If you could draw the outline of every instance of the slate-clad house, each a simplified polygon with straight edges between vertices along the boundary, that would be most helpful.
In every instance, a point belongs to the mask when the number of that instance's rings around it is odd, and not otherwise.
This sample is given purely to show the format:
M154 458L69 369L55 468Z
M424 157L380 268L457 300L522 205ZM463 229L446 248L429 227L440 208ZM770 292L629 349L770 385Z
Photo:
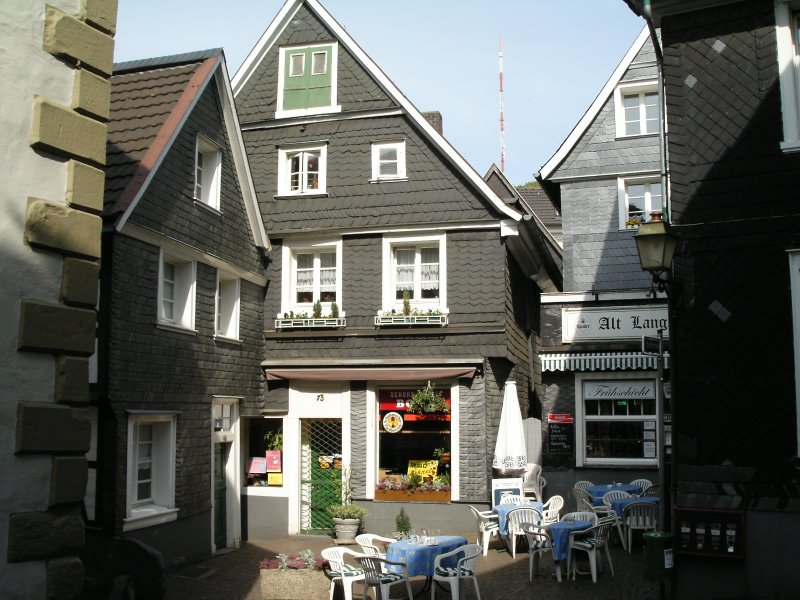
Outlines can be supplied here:
M551 258L536 256L529 239L535 228L518 209L503 202L443 137L434 114L429 122L318 2L291 0L285 4L233 79L237 108L263 218L272 241L265 306L266 346L263 370L268 386L263 402L242 402L243 444L255 460L264 455L263 435L282 432L282 461L276 473L261 473L256 460L245 489L250 536L319 531L331 526L323 508L340 497L336 485L326 493L315 482L341 465L354 499L369 502L368 528L391 533L398 505L382 501L378 483L407 473L410 460L432 460L437 447L451 453L450 462L437 464L437 476L448 475L453 486L442 504L412 505L410 514L418 523L438 521L442 527L469 514L455 502L488 502L491 459L504 383L515 378L524 415L532 396L539 290L554 291ZM408 413L408 399L428 382L444 394L450 412L428 416Z
M672 526L675 537L675 595L680 598L796 598L800 593L800 572L797 568L797 542L800 529L800 285L800 225L797 182L800 171L800 104L797 33L800 4L784 0L713 1L651 1L652 17L662 36L668 124L671 224L679 244L673 268L674 284L670 300L675 316L672 329L673 441L676 460L675 512ZM715 545L708 536L712 522L727 540L734 525L733 545ZM628 4L641 16L643 2L630 0Z
M564 272L563 292L542 295L543 436L543 466L548 478L548 493L568 494L576 479L600 482L629 481L639 476L658 481L656 394L658 390L656 357L642 354L642 335L656 336L659 328L668 337L667 307L664 294L652 289L650 277L641 270L634 239L639 223L648 219L650 211L662 211L661 141L658 83L654 49L645 27L577 125L536 177L560 207L563 224Z
M221 49L119 64L114 66L108 134L98 349L99 379L96 388L96 463L87 499L87 518L93 530L141 541L160 552L168 565L204 558L216 549L238 546L242 536L239 486L242 482L239 405L256 403L263 393L259 364L263 358L263 298L266 285L265 254L269 245L256 202Z

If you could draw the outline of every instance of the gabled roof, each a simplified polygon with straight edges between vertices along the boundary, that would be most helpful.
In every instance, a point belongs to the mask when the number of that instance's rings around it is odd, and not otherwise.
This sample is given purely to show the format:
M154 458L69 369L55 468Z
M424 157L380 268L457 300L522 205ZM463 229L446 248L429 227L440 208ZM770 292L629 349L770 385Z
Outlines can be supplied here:
M389 96L406 111L410 118L431 143L438 147L454 167L502 214L516 222L522 218L522 214L505 204L491 189L475 170L425 118L421 113L355 41L348 33L317 0L287 0L279 12L245 60L233 78L232 87L236 96L252 75L257 72L260 63L273 47L276 41L285 28L290 25L295 14L304 5L316 15L334 34L338 40L386 91Z
M645 25L633 44L581 119L555 153L540 170L537 179L542 180L547 180L561 164L577 143L598 115L600 111L612 95L627 70L649 37L649 30Z
M255 191L236 113L222 49L213 50L115 64L111 80L111 114L108 126L104 219L118 231L122 229L151 181L199 99L211 81L216 81L233 159L240 183L248 219L256 245L269 249L269 243L258 208Z

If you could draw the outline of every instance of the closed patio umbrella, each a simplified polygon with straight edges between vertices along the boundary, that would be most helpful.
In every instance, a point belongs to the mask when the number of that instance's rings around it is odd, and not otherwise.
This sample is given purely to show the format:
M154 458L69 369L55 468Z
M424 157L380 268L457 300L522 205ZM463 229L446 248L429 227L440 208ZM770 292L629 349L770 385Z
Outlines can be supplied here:
M493 460L493 469L502 477L523 477L527 466L527 458L525 437L521 412L519 406L516 383L510 380L506 382L498 432Z

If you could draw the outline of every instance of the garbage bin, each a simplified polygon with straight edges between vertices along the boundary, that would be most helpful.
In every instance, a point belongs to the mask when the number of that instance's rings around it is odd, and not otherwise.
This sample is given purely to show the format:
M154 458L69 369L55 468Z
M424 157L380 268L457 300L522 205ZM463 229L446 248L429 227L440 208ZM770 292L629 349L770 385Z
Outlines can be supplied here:
M645 578L649 580L660 581L664 581L671 578L673 566L673 553L672 534L668 532L655 531L644 533L643 537L645 548Z

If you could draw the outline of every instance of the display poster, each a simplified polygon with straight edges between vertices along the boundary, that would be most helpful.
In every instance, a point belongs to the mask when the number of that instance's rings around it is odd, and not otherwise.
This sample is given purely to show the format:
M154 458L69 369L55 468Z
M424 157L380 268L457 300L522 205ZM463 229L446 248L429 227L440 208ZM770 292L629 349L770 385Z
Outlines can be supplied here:
M248 474L263 474L267 472L267 463L266 458L262 457L249 457L248 460Z
M271 450L266 450L266 472L282 472L281 451Z
M268 473L267 476L268 477L267 482L269 486L282 486L283 480L283 473Z
M427 477L434 478L437 476L439 460L408 460L408 475L410 476L415 474L418 475L424 479Z
M508 495L523 495L523 482L522 478L500 478L496 479L492 479L492 505L493 507L500 504L502 497Z

